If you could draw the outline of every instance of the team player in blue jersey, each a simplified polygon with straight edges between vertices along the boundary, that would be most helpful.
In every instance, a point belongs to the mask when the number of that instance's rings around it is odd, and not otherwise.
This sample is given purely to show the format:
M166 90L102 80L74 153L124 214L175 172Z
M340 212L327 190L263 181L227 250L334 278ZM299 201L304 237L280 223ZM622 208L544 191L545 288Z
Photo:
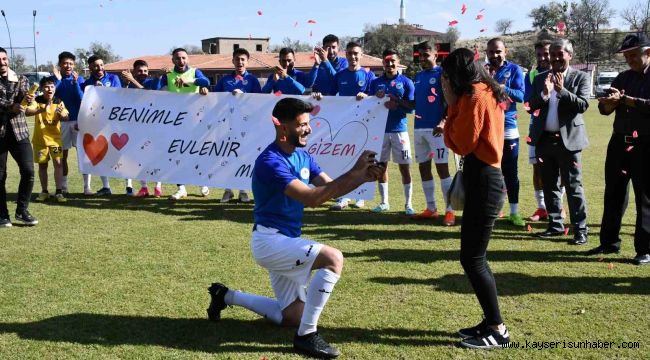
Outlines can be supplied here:
M250 55L246 49L242 48L237 48L233 53L232 62L235 68L232 73L221 78L217 83L213 89L214 92L229 92L235 95L243 93L261 93L261 89L259 81L254 75L247 72L247 66ZM225 189L224 193L221 199L221 203L228 203L234 196L232 189ZM246 203L251 202L246 190L239 190L239 201Z
M228 305L238 305L254 312L277 324L298 327L293 343L296 350L317 357L333 358L339 355L338 350L328 344L317 332L317 325L320 315L341 275L343 264L343 255L339 250L301 237L302 218L305 206L316 207L332 198L346 194L364 183L376 180L385 169L375 161L374 152L364 151L352 169L334 181L323 172L310 154L303 149L311 132L309 113L314 109L311 104L295 98L284 98L275 105L272 115L277 138L258 156L253 169L252 186L255 199L254 226L251 241L252 254L257 263L269 271L271 283L276 299L231 290L219 283L213 283L210 287L211 302L207 311L210 321L220 321L221 311Z
M504 145L501 166L507 190L510 212L508 219L515 226L525 226L525 222L518 212L519 183L518 174L519 134L517 122L517 110L516 103L522 103L524 95L524 77L521 68L514 63L506 61L507 50L503 38L493 38L488 41L487 46L488 67L491 75L504 89L509 99L506 105L505 114Z
M290 48L282 48L279 53L279 65L273 68L274 73L268 77L267 81L262 89L262 93L274 93L279 92L288 95L302 95L307 88L311 88L314 82L315 72L310 75L294 68L295 58L294 50Z
M335 82L335 75L348 67L348 59L338 56L339 44L339 38L332 34L323 37L322 46L314 48L314 58L315 62L309 76L311 78L315 78L312 88L312 92L317 92L325 96L336 95L334 90Z
M405 211L408 216L416 214L412 206L412 188L410 170L411 155L410 142L407 126L407 114L413 110L414 92L414 84L409 78L398 72L399 58L398 52L393 49L388 49L383 52L383 62L384 74L371 82L369 93L381 98L387 96L391 99L385 104L389 109L385 132L380 159L381 164L387 164L389 159L398 164L402 179L405 199ZM372 210L375 212L389 211L388 186L388 174L385 170L378 182L381 199L381 203Z
M68 193L67 178L69 169L67 160L69 149L76 146L77 132L78 134L77 120L83 94L81 87L85 80L82 76L76 73L74 69L76 58L72 53L65 51L58 54L58 67L53 68L53 78L56 87L55 92L55 96L63 101L69 113L68 121L61 122L62 154L62 166L63 170L62 189L63 194ZM84 188L84 195L92 195L95 193L90 189L91 176L88 174L83 174Z
M126 70L121 73L124 80L126 88L148 90L160 90L160 79L157 77L153 77L149 76L149 69L148 64L145 60L139 59L134 62L132 71L128 71ZM150 195L146 180L140 180L141 188L135 195L135 197L146 197ZM160 198L162 195L162 182L156 182L153 193L156 198Z
M94 86L113 87L120 88L122 87L121 82L118 76L104 71L104 62L102 58L96 55L93 55L88 58L88 65L91 76L81 85L81 89L85 92L86 87L91 85ZM106 196L112 194L108 177L106 176L101 176L102 188L95 194L98 196ZM133 196L132 179L126 179L126 194L129 196Z
M418 164L427 206L421 213L413 216L414 220L435 219L439 218L435 197L435 182L433 178L431 166L432 158L435 162L437 172L440 178L441 188L446 209L443 223L448 226L455 225L455 215L447 199L447 194L452 181L449 173L448 158L449 151L444 142L443 131L446 114L446 105L442 92L441 77L442 69L436 65L437 52L426 42L420 44L418 48L422 70L416 74L415 83L415 112L414 131L415 159Z
M367 69L362 69L360 61L363 51L360 44L355 42L349 42L346 46L346 59L345 63L349 65L335 75L333 85L331 91L332 95L347 96L355 96L357 100L361 100L367 97L367 93L371 83L375 78L375 74ZM350 198L338 198L335 204L330 207L331 210L341 210L345 208L349 205L356 208L360 208L364 207L365 203L362 199L357 200L354 204L350 204Z

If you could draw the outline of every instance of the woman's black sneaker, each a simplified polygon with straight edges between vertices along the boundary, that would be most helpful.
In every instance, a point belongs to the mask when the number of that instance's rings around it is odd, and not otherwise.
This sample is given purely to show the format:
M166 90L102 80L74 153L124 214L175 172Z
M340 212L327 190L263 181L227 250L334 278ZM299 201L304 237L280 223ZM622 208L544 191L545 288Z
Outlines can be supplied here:
M507 329L505 329L503 334L501 334L497 331L491 328L487 328L489 330L481 335L461 340L460 346L465 348L482 349L492 349L501 348L505 345L509 343L509 334Z
M16 220L28 225L32 226L38 224L38 220L30 214L28 210L22 210L24 211L16 212L15 217Z
M482 335L486 333L489 329L489 328L485 319L479 323L479 324L473 327L461 329L458 331L458 335L462 338L464 339Z
M294 341L294 349L302 353L313 357L329 359L338 357L341 353L329 344L316 332L313 332L302 336L295 334Z

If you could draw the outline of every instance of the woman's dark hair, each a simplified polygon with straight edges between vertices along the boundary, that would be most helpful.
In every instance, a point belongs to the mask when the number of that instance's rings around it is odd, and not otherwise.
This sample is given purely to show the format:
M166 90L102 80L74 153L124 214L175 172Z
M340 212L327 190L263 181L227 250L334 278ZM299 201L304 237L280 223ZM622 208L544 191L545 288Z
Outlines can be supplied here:
M497 102L505 101L507 96L499 84L491 77L483 66L474 60L474 52L466 48L459 48L450 53L442 62L443 73L449 80L452 90L458 97L467 94L473 94L474 90L472 85L476 83L484 83L490 87Z

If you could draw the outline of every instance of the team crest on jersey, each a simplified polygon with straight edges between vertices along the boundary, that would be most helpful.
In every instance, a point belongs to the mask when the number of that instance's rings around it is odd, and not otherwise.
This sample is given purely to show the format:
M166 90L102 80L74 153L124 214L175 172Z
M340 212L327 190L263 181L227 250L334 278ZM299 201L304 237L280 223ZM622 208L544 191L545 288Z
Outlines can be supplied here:
M363 87L365 84L365 80L359 80L358 82L358 86Z
M302 168L300 172L300 175L302 179L307 180L309 179L310 173L309 169L307 168Z
M399 90L403 89L403 84L401 83L397 83L395 87Z
M248 81L247 80L243 80L242 83L245 87L248 83Z
M430 77L429 84L431 85L435 85L437 81L438 80L434 77L432 77L431 79Z
M103 84L105 85L103 86L110 87L111 84L110 81L108 81Z
M507 71L506 73L505 71L504 78L507 79L511 76L511 72L510 71Z

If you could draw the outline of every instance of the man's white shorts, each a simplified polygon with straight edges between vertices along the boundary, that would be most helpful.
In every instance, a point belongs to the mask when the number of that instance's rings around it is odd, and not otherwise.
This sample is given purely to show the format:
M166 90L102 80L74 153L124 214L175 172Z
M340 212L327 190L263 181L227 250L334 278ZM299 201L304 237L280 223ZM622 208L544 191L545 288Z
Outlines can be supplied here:
M437 164L448 164L448 149L445 144L442 134L439 136L433 136L433 129L414 129L415 157L417 163L425 162L432 159Z
M401 132L397 133L385 133L379 162L388 162L391 158L392 153L392 161L398 164L409 164L411 161L410 139L409 138L408 132Z
M73 147L76 147L76 142L78 131L74 128L78 121L62 121L61 124L61 132L62 146L64 150L68 150Z
M276 297L283 310L296 300L306 301L306 287L311 276L311 268L323 245L311 240L300 238L292 238L279 233L277 229L262 226L258 224L252 234L251 243L252 254L258 264L268 270L272 287Z
M535 146L533 145L528 144L528 163L531 164L536 164L537 162L537 158L535 150Z

